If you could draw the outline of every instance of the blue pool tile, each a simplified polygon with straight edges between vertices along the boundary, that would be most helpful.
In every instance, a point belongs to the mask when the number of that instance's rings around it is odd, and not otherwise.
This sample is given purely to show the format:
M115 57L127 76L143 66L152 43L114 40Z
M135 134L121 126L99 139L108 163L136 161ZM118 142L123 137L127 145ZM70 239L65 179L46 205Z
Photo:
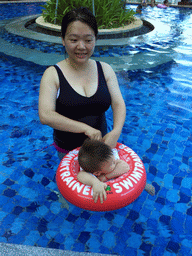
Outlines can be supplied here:
M164 177L164 186L167 188L172 188L172 184L174 176L170 174L166 174Z
M59 213L61 208L61 204L58 202L53 202L50 207L51 212L55 214L58 214Z
M86 220L81 218L78 218L76 222L75 223L76 226L78 227L82 227L86 224Z
M192 207L190 207L187 211L187 215L192 216Z
M39 207L38 208L36 216L40 217L44 217L49 211L49 209L44 205L43 205Z
M37 245L41 247L47 247L47 245L49 241L49 239L44 235L45 236L41 236L37 241Z
M40 237L40 235L38 231L30 231L29 235L27 235L25 240L23 244L26 245L31 245L37 242Z
M138 253L136 249L134 248L126 247L123 251L124 255L127 255L138 256Z
M179 203L175 205L175 211L177 211L182 213L186 213L186 212L188 208L188 206L184 203Z
M161 213L165 214L163 215L171 216L173 214L174 210L174 209L167 205L166 205L161 209Z
M141 250L147 252L147 253L151 251L152 247L152 245L150 244L148 244L144 242L143 241L139 248Z
M143 234L144 230L144 229L141 223L136 223L134 224L133 225L133 230L136 234L141 235Z
M165 198L161 197L157 197L156 202L157 203L161 204L161 205L165 205ZM161 207L162 207L163 206L161 206Z
M20 231L21 231L24 225L24 220L19 218L15 219L15 220L12 224L10 230L13 231L11 232L16 234Z
M127 239L126 243L128 247L131 247L137 249L135 248L139 248L142 242L141 235L136 233L130 233L130 237Z
M133 221L134 221L139 218L139 213L135 211L131 210L129 213L128 218Z
M110 232L111 231L106 231L103 236L103 245L108 248L110 249L110 248L114 247L114 246L116 243L116 239L114 233Z
M178 255L179 256L187 255L191 255L191 248L187 248L187 247L181 245Z
M15 206L12 212L12 214L19 215L21 214L19 213L22 213L24 209L24 208L20 206L16 206L16 208Z
M192 228L191 224L192 220L192 216L187 215L185 225L185 230L189 233L191 233L192 232Z
M91 237L88 241L87 244L89 247L91 252L93 249L97 250L100 246L100 241L97 240L99 239L95 236Z
M3 193L3 195L11 198L15 196L17 192L17 191L9 188L7 189L5 189Z
M34 200L37 196L38 198L38 194L35 190L24 187L21 187L20 191L19 191L21 196L23 196L29 199Z
M74 223L78 218L78 217L70 213L66 219L67 221L72 222Z
M173 218L171 221L171 226L174 233L176 235L182 234L184 231L183 227L181 225L181 221L179 224L178 219Z
M86 220L88 220L90 218L91 214L89 212L85 211L83 211L80 216L82 218Z
M188 177L184 178L183 179L181 185L182 186L185 188L191 189L192 179L192 178L186 178Z
M104 219L101 219L98 224L98 229L103 230L104 231L109 229L110 228L110 224L108 220Z
M2 210L8 213L11 213L13 210L15 206L14 203L10 202L8 203L4 205L3 204Z
M187 196L187 195L181 192L179 193L180 199L178 202L179 203L189 203L191 200L191 196Z
M179 198L178 191L176 190L172 190L174 189L170 190L167 192L166 198L171 202L175 202L174 203L178 202Z
M163 215L159 218L159 222L160 221L165 224L168 225L169 225L171 218L170 216Z
M166 250L170 252L177 253L179 252L180 246L179 244L173 241L170 241L167 246L166 249Z

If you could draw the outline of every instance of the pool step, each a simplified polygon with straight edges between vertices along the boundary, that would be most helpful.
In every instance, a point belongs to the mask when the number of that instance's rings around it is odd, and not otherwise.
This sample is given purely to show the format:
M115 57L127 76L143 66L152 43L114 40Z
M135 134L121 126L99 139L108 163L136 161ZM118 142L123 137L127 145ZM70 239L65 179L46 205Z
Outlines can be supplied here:
M111 256L107 254L94 253L78 252L77 252L62 250L46 248L44 248L32 246L21 245L4 243L0 243L0 255L3 256Z

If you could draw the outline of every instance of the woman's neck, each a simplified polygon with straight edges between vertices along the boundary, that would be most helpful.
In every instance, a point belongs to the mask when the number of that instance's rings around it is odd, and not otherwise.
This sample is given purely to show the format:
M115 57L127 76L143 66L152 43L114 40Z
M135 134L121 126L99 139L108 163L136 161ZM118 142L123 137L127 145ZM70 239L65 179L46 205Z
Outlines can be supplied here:
M89 60L85 63L84 63L81 65L79 65L68 58L64 61L66 61L66 63L70 69L71 69L78 72L86 71L88 68L90 64L90 60Z

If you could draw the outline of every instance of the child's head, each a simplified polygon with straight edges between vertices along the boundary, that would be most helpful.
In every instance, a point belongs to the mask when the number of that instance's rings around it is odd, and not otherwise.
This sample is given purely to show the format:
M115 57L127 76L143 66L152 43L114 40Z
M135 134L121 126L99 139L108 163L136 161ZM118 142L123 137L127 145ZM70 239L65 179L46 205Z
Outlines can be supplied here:
M103 142L96 140L86 139L83 144L79 151L78 156L78 160L81 167L82 167L84 171L91 173L95 173L103 171L105 174L105 168L106 170L111 166L113 159L113 154L112 150L108 145Z

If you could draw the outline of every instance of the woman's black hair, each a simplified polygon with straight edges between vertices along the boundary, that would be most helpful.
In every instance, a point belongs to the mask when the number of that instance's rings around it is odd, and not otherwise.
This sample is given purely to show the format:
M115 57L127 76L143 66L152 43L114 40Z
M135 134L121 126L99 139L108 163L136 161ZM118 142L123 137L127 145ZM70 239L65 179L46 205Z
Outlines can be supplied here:
M80 21L86 24L93 29L95 36L97 39L98 29L96 19L95 17L89 9L85 7L79 7L81 8L76 8L72 10L65 14L65 15L62 20L62 24L61 29L62 36L64 39L66 32L67 28L70 23L76 21Z

